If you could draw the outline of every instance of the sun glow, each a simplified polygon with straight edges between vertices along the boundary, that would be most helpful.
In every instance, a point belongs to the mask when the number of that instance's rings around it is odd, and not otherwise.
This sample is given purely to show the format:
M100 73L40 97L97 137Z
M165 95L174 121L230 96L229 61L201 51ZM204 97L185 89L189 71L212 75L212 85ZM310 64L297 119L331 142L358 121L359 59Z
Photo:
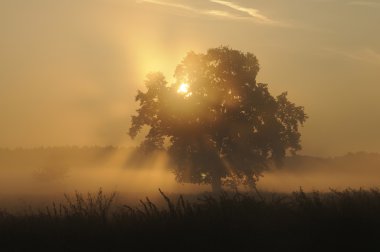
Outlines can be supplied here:
M189 84L185 83L184 83L180 84L180 85L177 90L177 93L183 94L187 94L189 91Z

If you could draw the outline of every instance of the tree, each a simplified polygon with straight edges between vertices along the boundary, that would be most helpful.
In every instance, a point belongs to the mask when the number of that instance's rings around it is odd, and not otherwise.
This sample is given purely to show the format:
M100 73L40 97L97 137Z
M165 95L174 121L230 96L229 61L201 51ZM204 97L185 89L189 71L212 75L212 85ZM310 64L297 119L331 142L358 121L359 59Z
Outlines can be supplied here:
M234 185L241 183L254 187L256 182L271 161L279 166L288 151L293 153L301 149L299 128L307 118L303 108L288 101L286 92L274 98L269 92L266 84L256 82L256 77L259 70L258 59L251 53L245 53L225 47L220 47L208 50L206 54L189 53L176 68L174 76L175 82L169 86L162 73L153 73L148 75L145 84L147 89L145 93L139 90L135 100L139 102L138 114L132 117L132 125L128 134L133 138L139 133L144 125L149 126L149 131L138 149L140 153L147 155L157 150L166 151L173 163L172 168L178 182L205 183L211 184L214 192L220 191L223 183Z

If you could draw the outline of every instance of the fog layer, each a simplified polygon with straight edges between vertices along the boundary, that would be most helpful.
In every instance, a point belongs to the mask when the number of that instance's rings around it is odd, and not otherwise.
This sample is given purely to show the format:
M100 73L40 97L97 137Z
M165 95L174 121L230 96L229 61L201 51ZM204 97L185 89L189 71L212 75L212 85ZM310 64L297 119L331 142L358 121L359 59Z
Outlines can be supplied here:
M52 148L5 150L0 150L0 205L9 208L41 203L63 200L64 193L73 193L77 191L82 193L95 192L102 188L107 192L118 192L120 199L134 202L147 196L154 198L159 197L158 188L169 194L190 194L211 191L211 186L207 185L180 184L175 181L175 177L167 168L165 159L160 157L144 166L134 167L125 164L131 149L107 147L91 147L85 148L68 147L64 148ZM258 184L259 190L274 192L290 192L302 189L306 191L318 190L327 191L331 188L335 189L379 187L380 183L380 154L356 153L334 158L322 158L303 156L288 157L281 168L272 167L269 171L264 173ZM242 187L238 189L243 191L248 189Z

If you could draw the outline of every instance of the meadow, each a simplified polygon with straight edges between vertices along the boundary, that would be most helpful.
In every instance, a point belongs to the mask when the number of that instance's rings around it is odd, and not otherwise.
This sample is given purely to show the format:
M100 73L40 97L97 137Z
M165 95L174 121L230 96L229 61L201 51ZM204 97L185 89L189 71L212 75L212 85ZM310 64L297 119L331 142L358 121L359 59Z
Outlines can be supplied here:
M380 154L356 153L334 158L322 158L301 156L289 157L282 168L269 170L258 183L259 194L242 189L236 191L226 188L222 194L211 194L208 185L176 185L172 174L159 168L138 170L125 168L127 149L96 147L82 148L69 147L65 148L53 148L6 150L0 150L0 251L102 251L144 251L153 248L158 251L257 251L290 251L330 250L341 251L345 248L356 248L362 251L379 245L380 225L380 191L377 187Z

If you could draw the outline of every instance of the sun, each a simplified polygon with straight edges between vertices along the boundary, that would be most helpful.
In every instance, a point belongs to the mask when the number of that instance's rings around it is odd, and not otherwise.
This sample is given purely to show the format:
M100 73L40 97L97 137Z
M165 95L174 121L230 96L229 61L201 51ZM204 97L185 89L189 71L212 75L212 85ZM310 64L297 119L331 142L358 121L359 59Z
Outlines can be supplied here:
M189 84L185 83L184 83L180 84L180 85L177 90L177 93L183 94L187 94L189 91Z

